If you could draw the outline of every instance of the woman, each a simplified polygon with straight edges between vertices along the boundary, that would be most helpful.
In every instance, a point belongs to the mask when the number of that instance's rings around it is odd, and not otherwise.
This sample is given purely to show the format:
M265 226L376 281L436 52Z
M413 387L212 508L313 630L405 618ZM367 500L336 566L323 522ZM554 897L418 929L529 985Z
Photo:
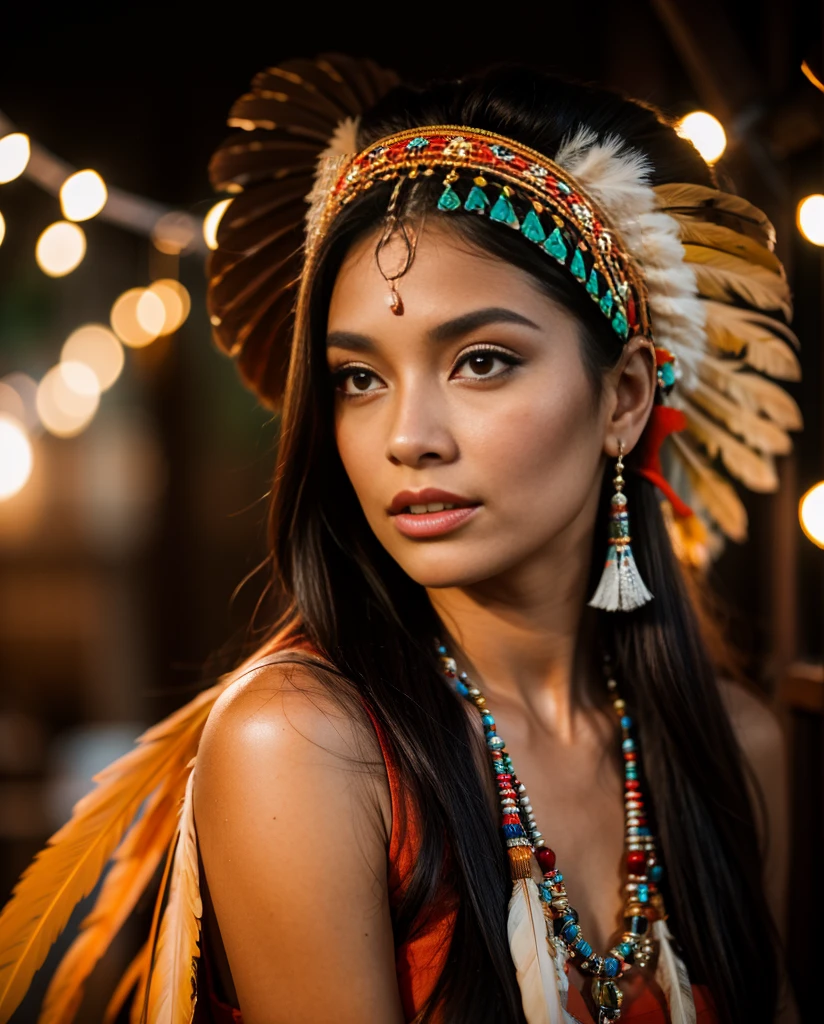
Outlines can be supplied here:
M85 977L168 850L152 932L112 1000L112 1016L135 984L133 1020L185 1020L207 1021L529 1021L789 1021L779 996L785 867L784 754L774 718L745 688L721 678L692 566L747 529L742 505L711 460L715 456L755 490L775 486L773 455L785 451L798 411L785 393L750 368L789 378L798 373L787 325L790 298L767 218L747 202L718 190L711 170L657 110L613 93L515 69L417 90L398 87L374 65L333 57L268 69L234 108L230 124L247 129L215 154L212 181L238 194L224 219L211 268L210 308L218 342L237 357L245 380L283 417L271 519L272 553L285 610L264 644L236 671L144 736L134 753L111 767L23 879L0 920L3 960L0 1008L13 1008L71 908L56 889L88 891L144 798L151 798L117 853L93 915L53 979L45 1006L71 1020ZM303 203L315 174L304 238Z

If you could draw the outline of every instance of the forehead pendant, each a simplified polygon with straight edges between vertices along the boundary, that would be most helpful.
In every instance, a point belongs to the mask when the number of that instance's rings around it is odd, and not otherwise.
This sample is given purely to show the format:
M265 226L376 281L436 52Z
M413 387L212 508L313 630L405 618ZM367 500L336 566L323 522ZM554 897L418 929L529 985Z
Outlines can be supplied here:
M400 196L406 177L402 176L398 180L392 192L386 214L383 231L376 248L375 257L377 267L381 275L389 285L388 305L393 315L400 316L404 314L404 305L396 283L410 268L414 258L417 242L417 236L414 230L404 219L400 211Z

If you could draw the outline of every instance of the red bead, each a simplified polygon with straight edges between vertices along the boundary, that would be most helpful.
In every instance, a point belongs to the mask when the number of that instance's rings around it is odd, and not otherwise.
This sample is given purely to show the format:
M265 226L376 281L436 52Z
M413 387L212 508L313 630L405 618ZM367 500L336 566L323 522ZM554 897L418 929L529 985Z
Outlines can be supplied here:
M512 775L510 774L503 773L497 776L498 781L506 781L508 782L512 780Z
M640 788L640 783L636 780L627 780L625 783L625 788L632 790L636 790Z
M520 824L520 817L516 814L506 814L502 816L502 824Z
M640 874L642 871L646 863L646 855L641 851L630 851L627 855L627 866L629 871L633 874Z
M551 871L555 868L556 860L556 855L553 850L547 847L539 847L535 852L536 858L541 868L544 873Z

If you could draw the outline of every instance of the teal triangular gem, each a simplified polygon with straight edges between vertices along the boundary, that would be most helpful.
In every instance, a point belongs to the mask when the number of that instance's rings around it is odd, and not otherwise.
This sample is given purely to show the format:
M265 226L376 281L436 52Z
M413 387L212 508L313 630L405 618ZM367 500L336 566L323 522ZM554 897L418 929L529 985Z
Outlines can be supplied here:
M561 263L565 263L567 258L568 252L567 245L559 228L557 226L544 244L544 249Z
M618 309L612 321L613 328L621 337L626 338L628 333L628 323L622 311Z
M604 294L599 303L599 307L604 314L608 317L611 315L614 302L611 291L607 290Z
M530 240L539 244L543 242L546 238L546 233L543 228L535 210L530 208L522 222L521 229L522 233Z
M519 227L519 223L512 206L509 200L502 191L496 201L489 214L490 219L503 223L515 228Z
M488 206L490 201L488 197L481 187L474 185L470 191L464 204L464 209L468 211L474 211L485 212Z
M451 186L447 184L438 201L438 209L445 211L451 211L456 209L461 206L461 202L460 198Z
M586 279L586 271L581 251L576 247L570 267L570 269L574 277L582 282Z
M593 268L587 281L586 290L590 295L597 299L599 295L599 285L597 271Z

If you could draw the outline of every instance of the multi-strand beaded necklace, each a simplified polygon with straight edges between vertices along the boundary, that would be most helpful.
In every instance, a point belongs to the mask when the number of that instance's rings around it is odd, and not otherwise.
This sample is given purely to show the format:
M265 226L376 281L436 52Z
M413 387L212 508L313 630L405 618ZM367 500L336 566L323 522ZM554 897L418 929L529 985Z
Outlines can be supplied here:
M664 872L657 858L655 841L649 826L639 775L637 742L633 736L633 725L606 660L607 685L621 729L625 800L625 884L624 929L619 939L604 956L597 955L582 933L577 912L570 904L562 874L556 867L556 856L538 829L526 788L517 775L503 739L497 732L495 720L480 689L468 679L466 672L458 672L457 665L444 646L438 643L437 647L444 673L460 695L475 706L480 714L495 776L502 814L502 830L514 877L524 877L524 863L534 856L544 876L538 888L552 942L564 944L570 960L580 972L593 977L592 996L599 1013L599 1021L614 1021L620 1017L623 994L614 980L633 966L647 967L654 954L655 945L650 935L651 923L666 916L662 898L657 886Z

